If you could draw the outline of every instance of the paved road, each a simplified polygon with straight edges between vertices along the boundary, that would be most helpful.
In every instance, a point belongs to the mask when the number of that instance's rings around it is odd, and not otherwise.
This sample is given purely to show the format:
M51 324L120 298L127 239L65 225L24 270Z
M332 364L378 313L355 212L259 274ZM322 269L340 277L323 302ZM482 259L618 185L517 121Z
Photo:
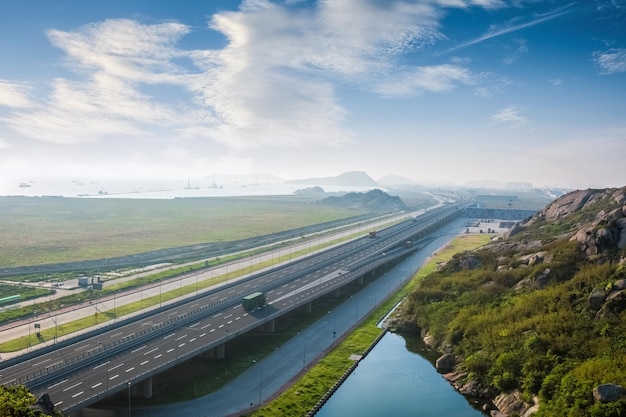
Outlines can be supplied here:
M385 298L398 289L419 269L432 254L444 246L458 234L465 230L466 219L459 219L450 224L444 229L435 234L436 239L375 281L278 349L270 355L261 360L226 386L214 393L192 401L159 407L135 408L131 411L133 416L159 417L195 416L202 417L216 417L235 416L250 409L278 394L303 371L303 368L308 367L324 354L334 344L333 330L338 338L346 334Z

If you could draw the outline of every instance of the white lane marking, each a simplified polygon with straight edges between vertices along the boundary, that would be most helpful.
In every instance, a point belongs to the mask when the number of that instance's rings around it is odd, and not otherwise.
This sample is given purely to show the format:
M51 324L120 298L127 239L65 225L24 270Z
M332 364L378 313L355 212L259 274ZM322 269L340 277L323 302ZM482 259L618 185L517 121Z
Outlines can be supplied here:
M75 384L65 388L64 390L63 388L63 392L65 392L82 384L82 380L81 382L79 382Z
M144 356L154 352L158 350L158 346L157 348L154 348L144 353Z
M130 368L125 371L126 373L131 371L135 369L135 367L132 367Z
M150 361L146 360L142 362L141 361L140 365L144 365Z
M84 391L80 391L79 393L72 395L72 398L74 398L84 393Z
M147 347L147 345L145 345L141 346L141 347L131 351L131 353L135 353Z
M61 384L63 384L63 383L68 381L69 380L65 379L52 385L47 388L50 389L51 389Z
M91 387L93 389L94 389L99 386L103 384L100 382L96 384Z

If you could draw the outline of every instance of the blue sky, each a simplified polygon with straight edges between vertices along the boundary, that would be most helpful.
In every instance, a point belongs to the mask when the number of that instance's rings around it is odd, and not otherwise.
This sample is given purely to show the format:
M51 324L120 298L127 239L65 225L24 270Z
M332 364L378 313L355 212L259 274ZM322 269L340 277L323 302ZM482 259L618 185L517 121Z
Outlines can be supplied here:
M473 180L492 180L574 188L626 186L626 0L473 0L201 1L167 2L131 0L90 2L74 0L3 0L0 30L0 193L22 181L56 178L86 180L209 177L213 175L267 173L286 179L331 176L356 169L376 178L395 174L425 183L462 183Z

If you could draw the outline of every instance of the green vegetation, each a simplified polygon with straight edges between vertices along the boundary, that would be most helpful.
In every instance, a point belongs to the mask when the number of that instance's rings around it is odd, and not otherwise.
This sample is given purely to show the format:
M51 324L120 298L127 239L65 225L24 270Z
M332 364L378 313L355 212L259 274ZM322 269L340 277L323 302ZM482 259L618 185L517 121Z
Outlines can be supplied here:
M618 262L625 251L608 250L597 262L591 262L579 249L577 243L556 236L573 230L591 219L606 202L600 202L601 206L586 209L554 222L537 221L522 229L511 239L504 243L496 243L472 252L459 253L447 264L421 281L402 306L402 312L407 315L435 340L436 346L451 346L460 363L459 371L467 373L467 378L478 382L492 393L518 391L527 402L537 395L541 407L536 417L551 416L575 417L592 416L626 416L626 399L606 404L594 403L592 388L608 382L626 386L626 310L620 308L598 309L591 306L589 296L594 289L608 291L617 280L626 278L626 267ZM530 264L523 261L521 255L540 251L547 253L542 263ZM524 243L542 241L542 244L522 250Z
M53 291L46 289L23 285L9 285L0 283L0 298L10 297L15 295L19 295L18 299L13 299L0 302L0 309L11 306L13 304L32 299L42 297L53 294Z
M0 416L13 417L46 417L50 415L43 412L36 408L32 407L37 400L25 386L7 387L0 385ZM61 414L55 412L53 416L61 417Z
M88 260L120 256L160 249L210 242L226 242L268 234L360 215L360 211L314 204L302 198L260 197L198 198L165 200L107 199L0 197L0 204L3 214L0 218L0 235L2 239L2 250L0 254L0 265L5 267Z

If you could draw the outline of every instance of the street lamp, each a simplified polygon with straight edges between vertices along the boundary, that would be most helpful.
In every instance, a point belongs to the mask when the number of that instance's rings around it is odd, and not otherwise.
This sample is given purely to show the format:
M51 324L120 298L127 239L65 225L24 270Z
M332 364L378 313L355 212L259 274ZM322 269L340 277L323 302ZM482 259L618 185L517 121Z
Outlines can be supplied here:
M131 383L129 380L128 385L128 403L129 411L128 413L129 417L131 417Z
M262 397L262 368L259 362L259 398L258 402L259 406L261 405ZM253 360L253 364L256 364L256 360Z

